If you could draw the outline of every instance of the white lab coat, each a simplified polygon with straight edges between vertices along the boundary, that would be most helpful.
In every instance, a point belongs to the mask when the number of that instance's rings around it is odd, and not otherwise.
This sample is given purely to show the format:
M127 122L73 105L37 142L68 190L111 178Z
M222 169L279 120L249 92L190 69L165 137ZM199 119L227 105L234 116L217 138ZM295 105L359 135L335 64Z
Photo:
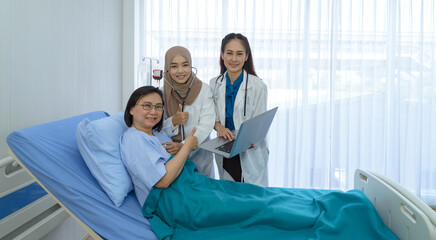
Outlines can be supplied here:
M236 131L239 129L242 122L260 114L267 110L267 87L261 79L253 75L247 75L247 71L244 71L244 77L239 89L235 101L233 118ZM257 144L256 147L240 154L241 165L244 182L250 183L263 186L268 186L268 171L267 167L269 152L267 145L266 140L263 140ZM210 80L210 84L214 99L216 115L216 121L219 121L225 127L225 103L226 81L225 73L224 75L216 77ZM223 167L223 158L221 155L215 154L215 158L217 165L220 179L227 180L233 180L230 174L225 171ZM247 76L248 78L246 105L246 115L244 118L244 102Z
M192 104L184 106L184 112L189 112L189 117L187 122L184 126L185 137L190 134L193 128L196 127L196 131L194 135L197 137L199 145L205 140L209 140L209 136L214 126L215 118L214 104L211 91L209 85L203 82L200 92ZM210 152L199 148L189 153L188 159L194 162L198 168L199 172L209 177L214 177L213 164L213 154ZM179 131L179 127L172 124L172 117L167 118L166 113L164 115L163 131L171 137L177 135Z

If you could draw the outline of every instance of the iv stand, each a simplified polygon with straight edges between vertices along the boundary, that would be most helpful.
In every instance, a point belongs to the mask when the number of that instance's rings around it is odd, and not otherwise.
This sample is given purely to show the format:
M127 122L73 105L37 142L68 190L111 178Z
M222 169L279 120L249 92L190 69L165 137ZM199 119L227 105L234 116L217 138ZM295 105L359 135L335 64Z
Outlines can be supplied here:
M148 57L142 57L142 60L144 63L145 59L149 59L150 69L150 80L149 85L152 85L153 71L152 66L152 62L154 59L157 63L158 64L159 64L159 60L157 59L152 58Z

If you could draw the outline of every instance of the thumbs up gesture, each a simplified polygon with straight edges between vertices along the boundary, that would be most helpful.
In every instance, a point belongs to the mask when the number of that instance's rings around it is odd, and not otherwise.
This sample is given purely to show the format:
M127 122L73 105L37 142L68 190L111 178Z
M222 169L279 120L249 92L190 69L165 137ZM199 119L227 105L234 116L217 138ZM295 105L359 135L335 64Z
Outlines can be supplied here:
M179 108L177 112L172 117L172 121L173 125L184 125L187 121L189 117L189 112L182 112L182 106L183 105L179 104Z
M198 140L196 136L194 136L195 132L196 132L196 128L194 127L190 134L188 136L185 140L185 142L184 144L188 146L190 150L194 150L197 149L198 145Z

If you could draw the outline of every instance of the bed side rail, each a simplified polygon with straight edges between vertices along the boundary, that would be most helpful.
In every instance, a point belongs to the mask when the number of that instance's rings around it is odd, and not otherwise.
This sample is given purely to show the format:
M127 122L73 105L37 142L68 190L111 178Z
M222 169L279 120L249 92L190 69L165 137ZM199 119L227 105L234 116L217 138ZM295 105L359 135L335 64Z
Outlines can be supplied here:
M0 239L39 239L59 225L64 220L69 216L57 203L53 198L46 194L40 194L33 200L16 206L1 206L5 215L1 214L0 219ZM14 199L17 197L24 196L17 193L36 184L35 181L12 157L9 156L4 158L0 159L0 199L2 203L22 202L22 199Z
M431 223L435 226L436 226L436 212L428 205L423 201L404 187L396 182L382 175L375 172L370 171L366 171L377 177L386 183L397 191L404 196L421 210L429 219Z
M61 222L60 219L56 216L55 216L50 219L50 223L55 222L57 223L56 226L51 225L49 225L53 227L48 231L45 227L46 233L50 231L60 224L63 220L69 216L71 216L80 226L86 230L91 238L95 240L102 240L102 238L94 231L87 225L84 223L67 208L40 182L39 181L22 163L19 158L15 155L13 151L9 148L8 151L9 155L34 179L35 179L42 188L47 192L50 197L51 201L52 199L56 205L60 208L56 210L55 214L59 214L62 218L63 219ZM26 233L27 236L30 233ZM28 238L31 239L36 239L34 238ZM46 226L49 226L47 223ZM0 240L2 240L1 238L0 236Z
M6 157L0 160L0 198L1 198L26 186L35 182L35 180L31 176L27 174L25 170L21 168L22 167L9 156Z
M402 240L425 239L436 240L435 233L432 225L428 217L414 204L388 184L370 172L359 169L355 170L354 185L355 189L362 190L371 201L377 210L386 225Z

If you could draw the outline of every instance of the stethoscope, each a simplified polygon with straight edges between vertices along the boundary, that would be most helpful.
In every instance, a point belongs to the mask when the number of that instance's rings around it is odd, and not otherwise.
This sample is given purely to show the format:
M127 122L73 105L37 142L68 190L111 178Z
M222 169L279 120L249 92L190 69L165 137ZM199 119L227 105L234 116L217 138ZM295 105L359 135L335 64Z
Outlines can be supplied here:
M244 117L246 117L246 109L247 93L248 79L248 75L250 74L246 73L245 75L246 81L245 89L244 104ZM217 84L220 78L221 78L220 83L222 84L224 77L225 74L222 74L218 76L215 82L215 86L214 93L216 93Z
M188 96L194 81L195 80L191 81L190 85L187 90L186 90L182 92L177 91L170 83L165 77L164 80L171 88L177 95L182 101L182 112L183 112L185 104L185 101ZM181 125L181 132L182 142L185 138L184 137L184 125ZM182 97L181 94L185 94L186 93L185 97ZM191 67L196 70L198 70L194 67ZM196 72L194 76L196 79ZM168 72L168 70L165 71Z

